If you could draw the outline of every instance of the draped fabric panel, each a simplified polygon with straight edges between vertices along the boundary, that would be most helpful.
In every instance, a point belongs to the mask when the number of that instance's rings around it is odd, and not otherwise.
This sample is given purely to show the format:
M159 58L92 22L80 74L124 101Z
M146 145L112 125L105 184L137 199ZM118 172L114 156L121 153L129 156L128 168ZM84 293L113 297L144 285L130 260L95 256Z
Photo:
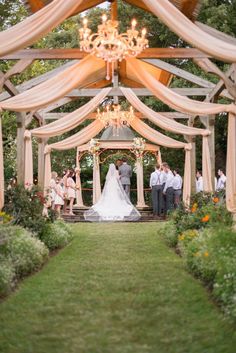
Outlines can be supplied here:
M0 212L4 205L4 172L3 155L3 149L2 132L2 119L0 116Z
M0 57L16 51L17 50L22 49L34 43L48 33L54 28L64 21L68 16L72 15L74 11L84 0L54 0L54 1L33 15L27 18L21 22L10 28L4 31L0 32Z
M93 156L93 204L94 204L100 199L101 195L101 190L100 173L99 158L100 157L95 154Z
M143 208L141 207L146 207L144 196L144 188L143 171L143 160L139 158L138 158L136 162L137 178L137 207Z
M80 169L79 153L78 149L77 147L76 160L76 185L77 189L76 194L76 206L79 207L84 207L82 195L81 176L80 178L81 167Z
M45 162L44 179L44 194L47 195L48 193L51 177L51 158L50 149L47 149L47 145L45 148Z
M190 205L191 189L191 151L187 149L185 151L185 165L184 172L183 191L183 200L184 204L188 207Z
M87 103L78 109L69 114L66 115L62 118L47 125L31 130L31 135L42 138L55 136L60 135L64 133L73 129L85 121L88 115L89 114L94 111L97 106L101 103L111 90L113 88L109 87L110 88L105 88L101 90L98 94Z
M130 88L119 87L126 98L131 104L134 107L146 117L156 125L165 130L181 134L194 136L197 135L202 135L209 134L208 130L191 127L179 123L173 119L173 120L168 118L161 114L154 111L148 107L143 103L141 101Z
M128 64L128 70L132 71L133 73L143 84L146 87L160 100L172 108L178 111L185 113L195 114L200 115L217 114L223 112L231 112L236 113L236 104L221 104L202 102L184 97L176 93L172 90L164 85L153 77L150 73L145 70L145 65L142 61L135 58L127 58L126 60Z
M88 55L79 62L78 62L46 81L30 89L0 103L0 108L7 110L18 111L32 111L44 107L69 93L72 89L84 87L88 84L105 77L105 64L103 60L99 59L92 55Z
M219 39L214 36L209 34L202 30L192 22L173 5L167 0L142 0L152 12L175 33L177 34L187 42L208 54L223 61L234 62L236 61L236 46Z
M209 141L207 136L204 136L202 142L202 166L203 186L203 190L206 192L212 192L213 190L212 182L211 167L211 162L209 145Z
M175 140L169 137L164 135L150 127L145 123L139 119L138 118L134 118L130 123L131 127L136 131L142 136L155 143L162 146L172 148L185 148L188 144Z
M227 175L226 188L226 201L227 209L234 214L234 218L235 220L236 210L236 115L230 114L229 113L228 124L228 133L227 152L226 175Z
M90 124L86 127L81 130L77 133L70 137L56 143L51 144L46 147L48 148L58 150L66 150L70 149L75 148L80 145L87 142L92 138L96 136L104 127L102 123L98 120L96 120Z
M32 146L31 135L30 131L26 131L24 136L25 142L24 147L25 145L25 163L24 180L25 188L29 189L32 187L33 183L33 157Z

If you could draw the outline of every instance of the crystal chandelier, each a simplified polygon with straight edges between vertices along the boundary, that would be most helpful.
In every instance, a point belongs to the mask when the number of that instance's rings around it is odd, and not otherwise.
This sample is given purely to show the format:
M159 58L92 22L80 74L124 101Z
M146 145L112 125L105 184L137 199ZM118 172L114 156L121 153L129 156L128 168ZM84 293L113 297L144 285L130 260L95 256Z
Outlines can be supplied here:
M107 16L103 13L102 20L102 24L98 26L98 30L97 33L91 33L91 29L87 27L88 22L87 18L83 18L83 28L79 28L80 45L80 49L86 52L93 54L107 62L107 72L106 79L110 80L110 66L112 73L112 78L114 73L114 65L116 61L121 61L126 57L134 57L141 53L144 49L148 47L148 41L146 38L146 28L142 29L141 34L139 32L136 28L137 23L134 18L131 23L131 28L127 30L127 32L119 34L118 29L119 22L114 20L107 20Z
M121 109L120 105L116 104L118 105L112 105L114 106L108 105L106 106L105 111L101 112L99 108L97 110L96 118L100 120L103 124L106 128L107 127L111 126L113 129L113 136L119 136L119 131L120 127L125 126L130 126L130 122L134 119L135 115L132 105L129 109L130 110L126 111L121 110Z

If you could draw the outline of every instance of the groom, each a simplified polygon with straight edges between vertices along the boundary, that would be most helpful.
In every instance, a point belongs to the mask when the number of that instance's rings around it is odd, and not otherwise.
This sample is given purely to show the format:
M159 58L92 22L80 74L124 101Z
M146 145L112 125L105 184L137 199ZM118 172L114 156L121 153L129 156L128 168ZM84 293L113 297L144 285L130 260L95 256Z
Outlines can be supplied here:
M128 197L130 198L130 183L131 185L130 179L132 175L132 170L130 165L128 165L126 156L122 158L122 163L119 167L119 172L121 184L122 184L125 191Z

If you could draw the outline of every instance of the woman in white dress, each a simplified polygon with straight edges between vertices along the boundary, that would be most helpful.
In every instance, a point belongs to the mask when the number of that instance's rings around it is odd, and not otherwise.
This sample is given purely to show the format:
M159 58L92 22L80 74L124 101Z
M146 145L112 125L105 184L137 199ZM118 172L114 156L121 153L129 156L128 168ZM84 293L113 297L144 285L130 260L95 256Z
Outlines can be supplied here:
M72 177L73 177L74 173L73 169L69 174L67 178L67 196L70 201L69 207L70 207L69 215L74 215L73 210L73 204L76 197L76 184Z
M122 186L119 179L119 173L114 164L110 164L108 173L107 173L105 185L101 196L98 202L94 205L88 210L84 212L84 216L85 220L93 222L110 221L134 221L138 220L141 216L137 209L133 206L129 199Z
M62 179L58 178L57 177L55 191L56 192L55 201L55 208L58 214L58 215L60 219L61 206L65 205L64 204L64 193L62 185L61 186Z
M51 175L51 179L49 185L49 194L51 201L51 208L54 209L55 205L56 189L56 184L57 174L56 172L52 172Z

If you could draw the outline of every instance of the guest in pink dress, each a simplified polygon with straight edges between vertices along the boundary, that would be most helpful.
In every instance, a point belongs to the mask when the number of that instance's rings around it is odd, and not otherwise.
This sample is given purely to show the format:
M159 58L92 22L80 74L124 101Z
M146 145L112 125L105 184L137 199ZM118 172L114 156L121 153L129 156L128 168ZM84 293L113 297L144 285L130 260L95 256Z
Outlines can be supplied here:
M70 209L69 214L72 215L74 215L73 210L73 204L76 197L76 184L72 177L74 176L74 172L75 171L71 170L67 178L67 194L69 201L70 199L70 205L69 203Z

